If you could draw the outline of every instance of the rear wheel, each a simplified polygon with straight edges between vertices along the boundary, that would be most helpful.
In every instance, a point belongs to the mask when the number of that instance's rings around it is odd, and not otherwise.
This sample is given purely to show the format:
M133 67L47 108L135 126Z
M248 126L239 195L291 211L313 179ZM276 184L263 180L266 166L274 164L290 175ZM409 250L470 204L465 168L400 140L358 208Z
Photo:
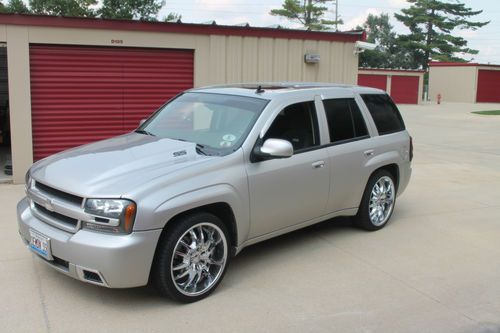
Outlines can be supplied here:
M358 213L355 218L355 222L360 227L372 231L381 229L386 225L392 215L394 209L396 198L396 192L395 181L391 173L385 170L379 170L372 175L368 181Z
M168 229L164 238L159 245L152 277L154 284L161 293L178 301L187 303L197 301L207 296L213 292L222 279L229 261L229 251L227 231L221 220L212 214L204 213L197 213L175 221L172 228Z

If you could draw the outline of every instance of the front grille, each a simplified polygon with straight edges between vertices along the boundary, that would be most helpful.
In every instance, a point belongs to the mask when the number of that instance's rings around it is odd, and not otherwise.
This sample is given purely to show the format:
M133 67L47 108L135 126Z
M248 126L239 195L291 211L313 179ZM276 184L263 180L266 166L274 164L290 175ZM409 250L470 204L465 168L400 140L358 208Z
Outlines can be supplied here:
M35 202L34 205L37 211L43 215L50 217L58 221L71 225L72 227L76 227L78 223L78 220L58 213L47 210L46 208L39 204Z
M35 188L41 192L52 197L65 201L81 206L83 199L84 198L74 195L55 189L37 181L35 181Z

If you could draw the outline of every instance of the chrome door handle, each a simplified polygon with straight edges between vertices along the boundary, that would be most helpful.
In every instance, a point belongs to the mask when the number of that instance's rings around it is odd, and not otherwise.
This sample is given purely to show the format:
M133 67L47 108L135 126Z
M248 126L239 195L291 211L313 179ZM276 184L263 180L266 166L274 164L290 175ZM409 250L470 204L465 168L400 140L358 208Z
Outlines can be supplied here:
M364 154L366 157L370 157L374 155L374 151L375 150L372 149L364 151Z
M324 167L325 163L324 161L319 161L312 163L312 167L315 169L322 168Z

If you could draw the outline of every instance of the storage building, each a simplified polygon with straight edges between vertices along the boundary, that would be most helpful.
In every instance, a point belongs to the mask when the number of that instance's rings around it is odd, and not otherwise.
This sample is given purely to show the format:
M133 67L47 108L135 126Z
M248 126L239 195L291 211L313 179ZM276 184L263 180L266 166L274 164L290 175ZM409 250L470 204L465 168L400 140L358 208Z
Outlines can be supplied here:
M431 62L429 65L429 97L432 101L436 101L439 94L443 102L485 103L500 103L500 65L490 65L474 63L438 62Z
M426 71L414 70L377 69L367 68L360 68L358 74L358 84L364 86L372 87L384 90L391 96L395 103L402 104L419 104L422 100L424 75Z
M317 81L356 84L358 72L358 57L355 51L355 42L365 37L362 31L340 33L204 24L165 23L2 14L0 20L0 59L7 59L5 66L8 74L8 92L0 103L11 119L7 122L10 132L9 145L0 152L12 151L13 182L23 182L25 172L34 161L68 148L117 135L134 129L140 121L176 94L188 88L215 84L262 81Z

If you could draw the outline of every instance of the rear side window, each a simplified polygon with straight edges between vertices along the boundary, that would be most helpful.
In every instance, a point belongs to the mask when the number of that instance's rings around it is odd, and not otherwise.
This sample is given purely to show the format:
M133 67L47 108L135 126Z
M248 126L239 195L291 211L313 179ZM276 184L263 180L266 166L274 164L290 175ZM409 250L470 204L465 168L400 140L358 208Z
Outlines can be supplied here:
M331 99L323 101L328 123L330 135L330 141L333 143L363 137L368 135L367 128L360 110L354 99L348 99Z
M397 108L388 95L384 94L366 94L361 96L369 110L380 135L392 133L404 130L405 126L402 118Z

